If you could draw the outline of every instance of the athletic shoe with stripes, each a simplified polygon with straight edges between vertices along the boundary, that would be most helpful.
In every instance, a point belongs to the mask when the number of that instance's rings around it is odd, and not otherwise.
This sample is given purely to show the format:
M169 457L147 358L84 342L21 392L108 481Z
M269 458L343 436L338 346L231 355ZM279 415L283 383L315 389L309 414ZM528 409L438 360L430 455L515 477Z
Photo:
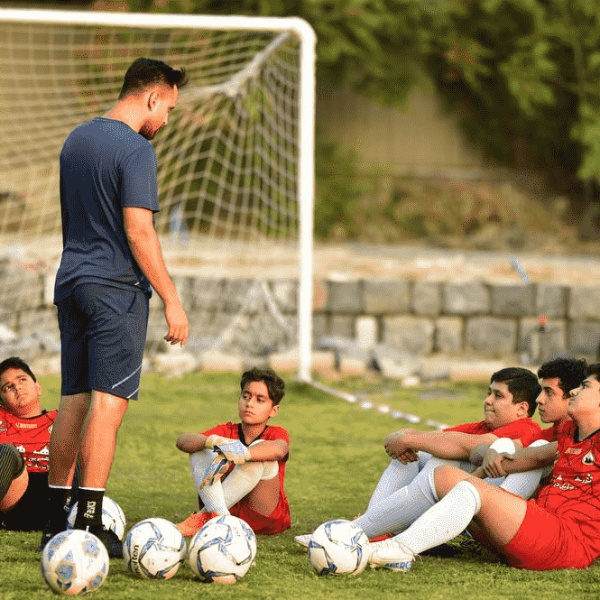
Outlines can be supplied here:
M395 571L405 572L409 571L415 558L414 552L395 538L391 538L380 542L375 542L371 544L371 552L369 560L371 568L384 568Z

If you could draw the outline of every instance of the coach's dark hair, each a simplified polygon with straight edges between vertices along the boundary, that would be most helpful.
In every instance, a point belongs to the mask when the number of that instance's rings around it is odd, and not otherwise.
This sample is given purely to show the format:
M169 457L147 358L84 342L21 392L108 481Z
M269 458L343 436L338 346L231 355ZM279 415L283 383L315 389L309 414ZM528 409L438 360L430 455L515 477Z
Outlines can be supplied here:
M13 368L22 370L26 373L36 382L37 380L34 374L28 364L19 357L10 357L0 362L0 376L9 369Z
M538 370L538 378L543 379L558 378L560 388L568 398L571 390L579 387L587 375L587 363L585 359L580 359L561 357L544 362Z
M498 371L493 374L490 382L504 383L513 397L513 404L524 402L528 404L528 416L531 417L535 412L537 404L536 400L541 391L541 387L535 374L527 369L516 367L509 367Z
M271 369L259 369L255 367L242 374L240 385L241 391L243 392L247 384L254 381L264 382L267 387L270 397L274 405L278 405L283 397L285 392L285 382Z
M176 86L181 89L187 82L188 78L185 69L175 69L163 62L158 60L146 58L138 58L131 65L126 72L120 94L118 99L122 99L129 95L140 92L153 85L162 84L172 87Z

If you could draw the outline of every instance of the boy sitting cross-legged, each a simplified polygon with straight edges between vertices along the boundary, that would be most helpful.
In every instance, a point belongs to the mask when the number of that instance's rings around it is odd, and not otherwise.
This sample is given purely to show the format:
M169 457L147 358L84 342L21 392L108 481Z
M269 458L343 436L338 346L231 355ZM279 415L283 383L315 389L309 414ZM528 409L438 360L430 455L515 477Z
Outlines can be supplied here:
M218 515L231 514L245 520L258 535L278 534L291 526L289 505L283 487L285 467L289 454L289 436L286 430L280 427L267 424L269 419L277 414L285 389L284 381L272 370L254 368L242 374L240 384L241 392L238 402L239 423L230 422L218 425L201 433L184 433L179 436L176 443L178 449L189 454L192 476L198 495L200 509L176 526L185 537L191 537L210 519Z

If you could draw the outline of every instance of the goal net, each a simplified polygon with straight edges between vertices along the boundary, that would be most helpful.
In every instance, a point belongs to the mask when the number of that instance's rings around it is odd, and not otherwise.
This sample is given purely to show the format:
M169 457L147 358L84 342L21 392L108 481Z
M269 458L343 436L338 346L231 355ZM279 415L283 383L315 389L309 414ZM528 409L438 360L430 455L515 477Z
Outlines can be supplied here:
M155 221L166 259L190 319L190 352L209 350L250 357L297 351L299 379L309 379L312 299L312 218L314 175L314 36L309 25L296 18L217 17L0 9L0 276L0 352L12 343L19 350L55 345L57 329L51 294L61 249L58 157L65 138L74 127L107 111L115 104L127 66L139 56L158 58L177 68L184 66L190 75L167 127L152 141L157 154L161 210ZM166 331L160 299L153 297L148 334L148 352L159 351Z

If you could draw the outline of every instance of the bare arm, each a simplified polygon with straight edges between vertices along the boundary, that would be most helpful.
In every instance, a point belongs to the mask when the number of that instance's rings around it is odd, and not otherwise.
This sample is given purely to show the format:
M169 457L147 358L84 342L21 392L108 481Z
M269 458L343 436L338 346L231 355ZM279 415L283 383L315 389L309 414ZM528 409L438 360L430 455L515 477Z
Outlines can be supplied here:
M384 444L386 451L391 458L399 458L409 450L428 452L440 458L460 460L468 460L472 449L483 443L489 444L498 439L493 433L479 435L475 435L458 432L442 432L420 431L412 429L403 429L389 435Z
M258 462L283 460L289 451L289 444L283 440L278 439L276 440L265 440L248 448L251 457L247 460ZM180 450L187 453L193 453L203 450L208 447L207 442L208 437L200 433L192 432L180 434L176 442L176 447Z
M554 461L557 447L557 442L553 442L544 445L524 448L516 451L514 455L502 454L498 454L491 450L490 456L483 450L483 464L476 472L478 476L485 477L503 477L511 473L518 472L522 472L537 469L552 464ZM473 451L481 454L482 448L477 448Z
M126 207L123 212L125 232L133 255L137 263L155 291L163 301L165 306L165 314L168 330L165 340L172 344L181 343L182 347L186 343L189 329L188 319L179 299L176 289L167 271L159 241L152 220L152 212L148 209L137 207Z

